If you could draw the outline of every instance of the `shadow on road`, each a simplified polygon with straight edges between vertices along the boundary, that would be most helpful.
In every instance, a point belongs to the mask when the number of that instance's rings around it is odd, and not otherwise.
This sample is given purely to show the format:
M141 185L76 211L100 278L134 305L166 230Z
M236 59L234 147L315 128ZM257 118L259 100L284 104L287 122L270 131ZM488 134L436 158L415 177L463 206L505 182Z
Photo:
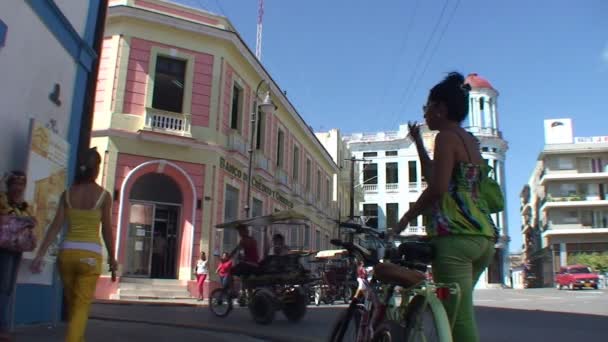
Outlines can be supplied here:
M605 341L608 337L608 321L605 316L542 311L538 310L527 310L485 307L477 306L476 310L477 320L480 332L481 342L541 341L561 342L572 341Z

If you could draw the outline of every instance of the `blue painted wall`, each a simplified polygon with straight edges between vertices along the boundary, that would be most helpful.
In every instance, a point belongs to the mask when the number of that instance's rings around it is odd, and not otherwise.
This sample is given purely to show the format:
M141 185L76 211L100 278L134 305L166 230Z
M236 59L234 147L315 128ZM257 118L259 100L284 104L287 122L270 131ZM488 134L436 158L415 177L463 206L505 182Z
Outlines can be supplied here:
M25 0L44 24L74 60L68 62L74 63L77 69L73 92L73 101L71 105L71 111L68 140L71 146L68 169L68 179L70 183L73 179L75 167L77 160L77 148L85 94L89 77L93 63L97 58L93 49L95 30L100 0L89 0L89 7L84 37L79 35L53 0ZM28 284L19 284L16 291L15 312L15 324L19 325L37 323L56 323L61 319L62 299L62 286L57 272L55 272L53 286L47 286Z

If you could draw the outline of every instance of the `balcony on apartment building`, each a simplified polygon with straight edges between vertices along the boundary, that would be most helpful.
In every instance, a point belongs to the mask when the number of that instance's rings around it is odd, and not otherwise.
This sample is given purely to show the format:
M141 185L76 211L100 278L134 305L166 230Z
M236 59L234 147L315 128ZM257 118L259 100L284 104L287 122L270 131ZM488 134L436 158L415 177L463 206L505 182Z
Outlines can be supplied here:
M554 194L549 194L541 200L541 212L548 209L567 208L594 207L608 207L608 192L606 191L602 193L582 193L560 194L552 195Z
M608 182L608 171L597 172L593 172L586 168L571 169L565 170L551 170L544 168L540 175L540 185L545 185L549 182L564 182L569 181L573 182L578 181L596 181L600 182L604 181Z
M145 115L144 130L169 134L187 137L191 137L191 115L188 114L178 113L152 108L146 108Z

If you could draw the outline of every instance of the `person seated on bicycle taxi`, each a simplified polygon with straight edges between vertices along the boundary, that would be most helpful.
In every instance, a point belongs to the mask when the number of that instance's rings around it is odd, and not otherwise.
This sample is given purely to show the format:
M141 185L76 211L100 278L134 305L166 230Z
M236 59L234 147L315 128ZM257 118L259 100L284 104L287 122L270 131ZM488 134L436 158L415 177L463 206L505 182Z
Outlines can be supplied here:
M259 259L257 243L255 239L249 235L249 231L247 225L239 224L236 228L240 237L239 243L229 255L227 259L231 259L240 251L242 251L242 258L239 263L233 266L232 273L237 276L249 276L257 273L259 266Z
M355 293L354 297L359 300L364 298L366 292L369 287L368 278L368 273L364 265L364 262L360 260L360 261L357 262L358 267L357 268L357 279L358 287Z
M220 263L216 269L216 273L219 275L222 288L226 289L230 288L231 284L232 270L233 265L228 253L224 252L221 257Z
M289 249L285 244L285 239L283 235L279 233L273 235L272 241L272 245L268 247L265 254L267 256L271 255L276 256L283 256L289 254Z

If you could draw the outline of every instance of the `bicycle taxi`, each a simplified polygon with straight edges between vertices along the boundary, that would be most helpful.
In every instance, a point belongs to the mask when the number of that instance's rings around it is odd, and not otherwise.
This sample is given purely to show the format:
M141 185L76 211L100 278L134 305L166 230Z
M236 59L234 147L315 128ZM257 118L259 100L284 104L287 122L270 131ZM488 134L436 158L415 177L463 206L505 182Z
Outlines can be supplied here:
M311 277L310 271L303 266L300 259L311 254L303 251L290 251L285 255L269 255L264 257L260 263L259 267L253 274L241 278L242 289L238 296L240 306L247 306L254 321L259 324L269 324L274 320L276 311L281 311L290 322L298 322L305 316L308 302L306 285L316 279ZM264 237L268 236L269 231L295 231L294 233L310 224L308 217L291 210L286 210L269 215L227 222L216 225L216 229L235 229L239 226L245 225L254 230L261 231ZM218 317L226 317L233 308L233 301L237 296L231 288L218 288L211 292L209 309Z
M356 267L356 262L345 249L337 249L335 250L325 250L317 252L313 262L316 266L315 272L319 280L313 287L313 300L315 305L319 306L322 302L326 304L333 304L336 300L342 299L346 305L349 303L357 284L355 271Z

